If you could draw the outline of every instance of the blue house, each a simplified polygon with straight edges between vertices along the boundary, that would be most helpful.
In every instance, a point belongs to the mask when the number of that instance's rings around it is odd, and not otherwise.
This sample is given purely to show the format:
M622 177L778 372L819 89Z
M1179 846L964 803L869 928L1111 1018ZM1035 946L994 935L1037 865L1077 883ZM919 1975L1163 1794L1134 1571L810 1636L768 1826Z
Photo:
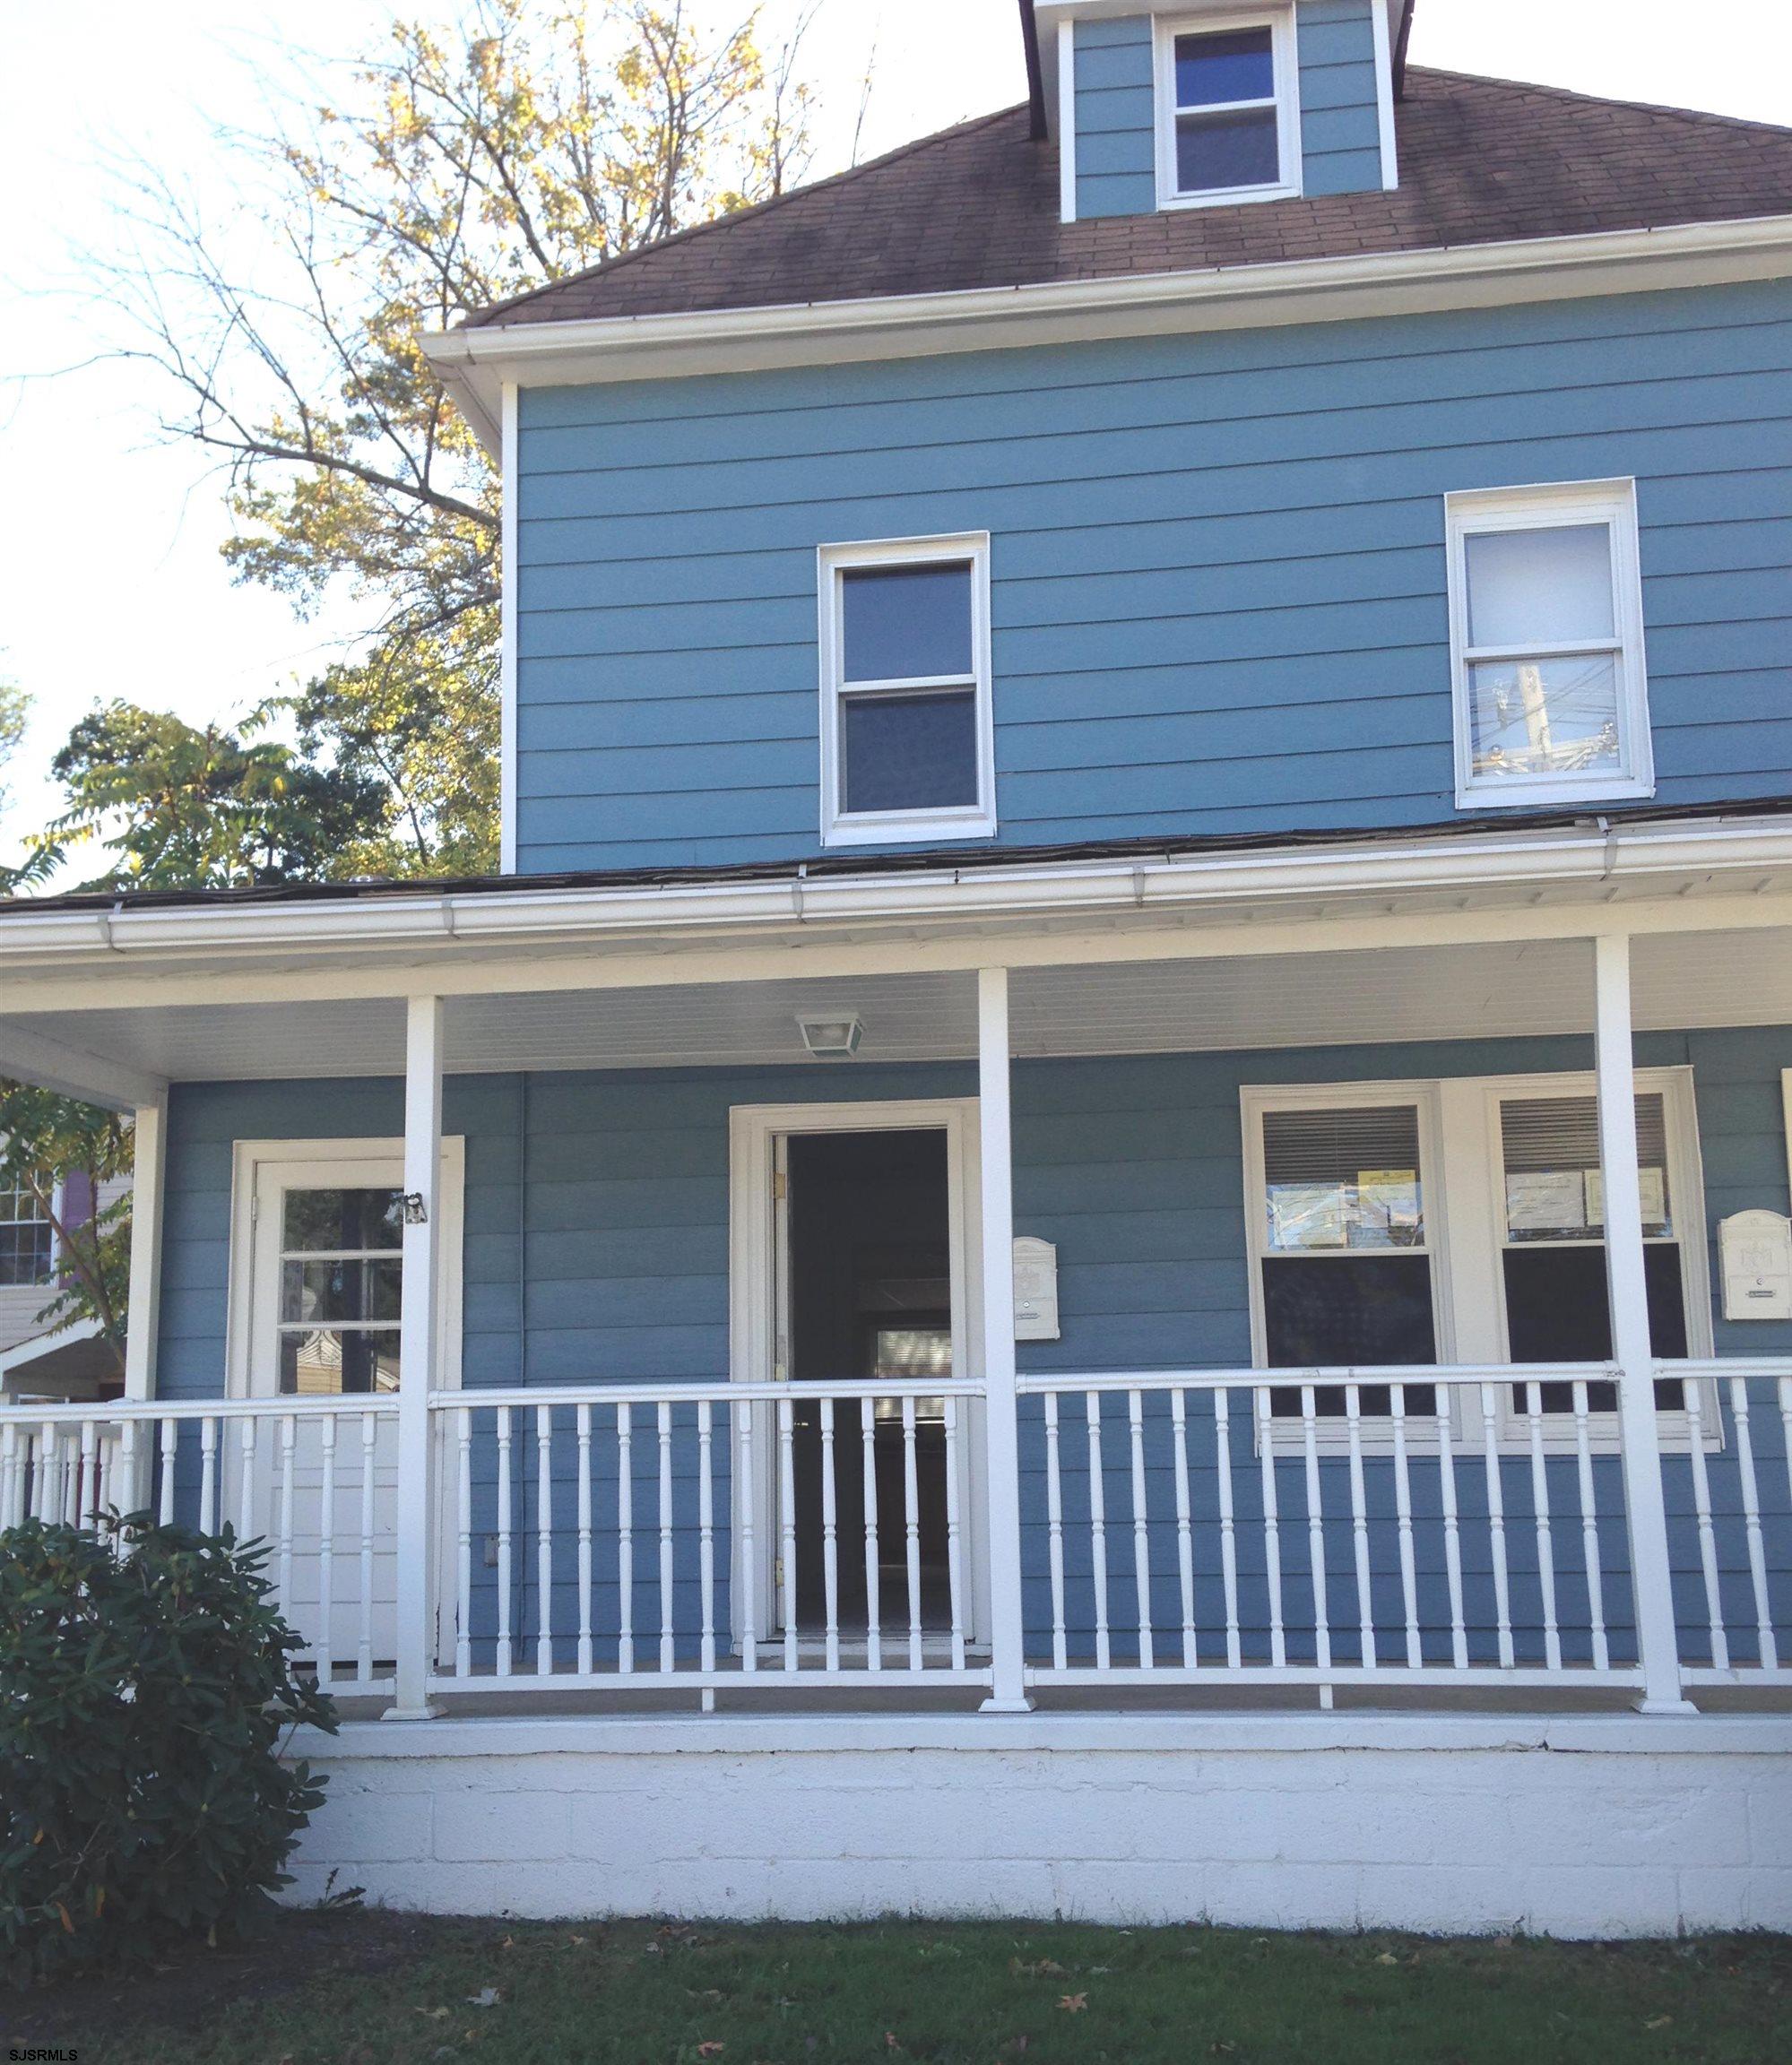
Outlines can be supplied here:
M125 1501L268 1535L283 1604L347 1715L302 1883L342 1868L392 1902L472 1911L843 1914L898 1909L1634 1933L1792 1922L1792 131L1407 66L1411 0L1022 0L1029 100L494 308L430 343L433 362L505 475L504 873L485 880L15 903L0 910L0 1069L136 1111L136 1232L126 1401L0 1410L0 1521Z

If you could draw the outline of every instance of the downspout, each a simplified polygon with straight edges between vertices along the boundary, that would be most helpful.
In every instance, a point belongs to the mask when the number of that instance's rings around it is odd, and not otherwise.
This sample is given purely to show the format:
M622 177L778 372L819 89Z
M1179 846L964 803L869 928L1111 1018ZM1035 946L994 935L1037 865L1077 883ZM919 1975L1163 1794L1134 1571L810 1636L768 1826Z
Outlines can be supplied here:
M1027 80L1030 117L1029 135L1035 142L1043 141L1048 136L1048 121L1036 21L1032 0L1019 0L1024 49Z

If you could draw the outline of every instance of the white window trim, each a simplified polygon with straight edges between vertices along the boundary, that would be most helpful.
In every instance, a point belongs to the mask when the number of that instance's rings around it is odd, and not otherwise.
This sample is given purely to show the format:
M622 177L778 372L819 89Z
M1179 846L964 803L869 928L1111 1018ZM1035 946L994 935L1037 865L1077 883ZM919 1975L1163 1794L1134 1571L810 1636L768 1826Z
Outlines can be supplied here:
M1453 492L1445 496L1457 808L1485 807L1489 801L1518 806L1647 798L1654 793L1655 779L1649 722L1635 482L1628 479ZM1469 644L1466 540L1476 533L1563 527L1600 522L1610 527L1620 765L1613 773L1508 777L1475 773L1468 670L1481 653ZM1539 644L1537 656L1589 650L1580 644L1555 648ZM1488 648L1485 658L1506 654Z
M1666 1171L1675 1243L1679 1248L1689 1360L1710 1359L1715 1353L1704 1189L1691 1068L1636 1069L1634 1077L1637 1094L1660 1094L1664 1101ZM1503 1257L1508 1247L1500 1105L1506 1098L1595 1097L1597 1078L1588 1071L1476 1078L1474 1087L1485 1100L1487 1150L1484 1158L1493 1232L1492 1282L1486 1286L1496 1336L1493 1361L1511 1360L1503 1284ZM1501 1432L1502 1446L1528 1447L1528 1421L1512 1409L1509 1394L1502 1392ZM1690 1441L1690 1421L1684 1412L1657 1412L1658 1438L1668 1447L1684 1448ZM1619 1422L1616 1413L1590 1413L1589 1433L1597 1452L1612 1452L1618 1447ZM1715 1387L1707 1382L1701 1409L1705 1447L1714 1451L1723 1445ZM1546 1438L1545 1447L1553 1453L1574 1447L1571 1427ZM1667 1244L1649 1236L1644 1245ZM1605 1244L1599 1243L1549 1243L1553 1246Z
M228 1272L225 1395L234 1398L251 1396L256 1307L257 1189L260 1170L265 1163L303 1168L307 1182L326 1185L333 1171L368 1162L385 1164L392 1181L403 1188L403 1143L401 1137L238 1140L234 1144L229 1252ZM465 1137L445 1134L442 1143L441 1241L438 1298L442 1348L437 1389L457 1389L461 1387Z
M46 1274L31 1283L0 1286L0 1290L10 1292L53 1292L57 1285L62 1258L62 1244L56 1225L65 1214L65 1177L58 1175L52 1185L51 1216L49 1223L49 1247ZM44 1220L35 1218L28 1220L0 1220L0 1224L10 1226L44 1224ZM94 1210L97 1214L99 1207L96 1195Z
M1508 1360L1503 1292L1504 1198L1497 1107L1502 1097L1595 1094L1596 1076L1589 1071L1309 1084L1245 1085L1241 1089L1252 1366L1280 1382L1268 1361L1261 1266L1268 1255L1262 1123L1265 1111L1417 1105L1427 1251L1431 1255L1434 1326L1440 1366L1498 1364ZM1714 1355L1707 1223L1692 1070L1669 1067L1636 1070L1637 1090L1664 1095L1669 1188L1681 1256L1689 1360ZM1502 1385L1496 1439L1502 1454L1528 1452L1529 1427ZM1701 1415L1706 1449L1722 1448L1722 1423L1715 1384L1702 1378ZM1545 1415L1545 1452L1572 1453L1577 1444L1571 1414ZM1619 1444L1616 1414L1590 1413L1588 1436L1595 1453L1615 1453ZM1687 1447L1691 1423L1684 1411L1657 1413L1659 1440L1668 1449ZM1459 1397L1451 1434L1467 1454L1479 1451L1484 1437L1478 1412L1464 1413ZM1359 1432L1365 1453L1385 1453L1392 1440L1385 1422L1363 1418ZM1321 1421L1317 1447L1329 1456L1346 1452L1348 1434L1342 1421ZM1299 1421L1274 1421L1271 1441L1300 1447L1304 1440ZM1408 1421L1408 1447L1423 1445L1424 1431ZM1415 1365L1411 1382L1424 1383L1425 1368Z
M1297 197L1303 190L1297 52L1293 6L1274 5L1225 13L1173 14L1154 21L1154 93L1157 202L1160 210L1213 207ZM1271 184L1182 193L1177 186L1175 39L1182 34L1212 34L1267 26L1271 30L1280 179ZM1243 108L1268 105L1260 102L1245 102Z
M1792 1197L1792 1067L1781 1071L1782 1102L1788 1170L1788 1197Z
M991 645L990 537L986 531L955 534L824 545L818 551L818 646L820 660L820 839L825 847L941 842L991 836L997 831ZM848 813L841 806L840 704L847 694L891 694L938 685L963 686L965 678L954 676L947 685L919 679L847 686L844 682L844 612L841 607L842 576L851 571L909 565L922 566L948 560L969 560L971 567L972 654L978 787L977 803L952 808Z
M1372 1083L1245 1086L1240 1091L1243 1136L1249 1309L1252 1366L1279 1384L1298 1385L1299 1371L1273 1371L1268 1365L1263 1287L1263 1263L1276 1253L1267 1243L1267 1187L1263 1144L1263 1116L1268 1111L1413 1107L1417 1112L1424 1240L1423 1249L1375 1252L1423 1253L1430 1257L1433 1328L1439 1367L1457 1361L1450 1300L1445 1289L1450 1249L1446 1229L1447 1206L1438 1172L1442 1163L1437 1083L1427 1079ZM1347 1427L1329 1416L1319 1422L1315 1446L1320 1456L1342 1455L1348 1451ZM1304 1429L1299 1420L1269 1420L1267 1424L1270 1445L1278 1450L1304 1448ZM1391 1434L1380 1421L1365 1417L1359 1422L1359 1439L1365 1454L1391 1447ZM1426 1438L1422 1423L1408 1423L1408 1447L1421 1451ZM1413 1383L1425 1382L1424 1366L1414 1366Z

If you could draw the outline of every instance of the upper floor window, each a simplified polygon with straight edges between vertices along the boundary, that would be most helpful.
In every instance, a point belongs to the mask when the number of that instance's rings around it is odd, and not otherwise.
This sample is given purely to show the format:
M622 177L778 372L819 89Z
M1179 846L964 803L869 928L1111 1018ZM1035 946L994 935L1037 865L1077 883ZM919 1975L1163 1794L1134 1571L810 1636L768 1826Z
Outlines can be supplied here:
M820 557L822 838L829 845L976 837L995 831L988 596L988 537L981 534L822 548Z
M1447 498L1451 626L1455 688L1458 802L1531 803L1642 796L1653 791L1633 483L1622 481L1452 495Z
M1158 22L1156 48L1158 196L1164 205L1209 204L1282 197L1298 193L1300 168L1296 65L1294 55L1291 11L1280 8L1259 13Z
M22 1187L0 1188L0 1286L37 1286L50 1283L54 1266L54 1239L49 1216L32 1191Z

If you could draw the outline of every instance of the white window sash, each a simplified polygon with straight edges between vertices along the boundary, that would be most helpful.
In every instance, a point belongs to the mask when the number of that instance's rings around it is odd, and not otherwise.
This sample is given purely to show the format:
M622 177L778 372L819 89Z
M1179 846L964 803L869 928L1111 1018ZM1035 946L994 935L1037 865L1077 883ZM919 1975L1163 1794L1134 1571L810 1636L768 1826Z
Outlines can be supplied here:
M1293 6L1277 5L1233 13L1161 17L1154 24L1154 83L1157 203L1160 210L1225 205L1297 197L1303 190L1298 71ZM1178 186L1176 128L1178 116L1259 111L1272 108L1277 112L1278 179L1261 185L1185 191ZM1272 97L1236 102L1181 103L1178 98L1174 47L1178 37L1219 34L1253 28L1269 29L1275 92Z
M990 537L982 531L822 546L818 554L818 645L820 659L819 759L820 765L820 837L823 847L928 842L989 837L997 831L991 645ZM848 812L844 808L842 716L848 702L884 700L907 695L974 695L977 799L974 804L908 809ZM853 571L967 562L971 568L971 673L848 681L845 678L844 577Z
M1634 480L1623 480L1451 493L1445 499L1457 808L1483 809L1490 803L1516 807L1647 798L1656 788L1649 722ZM1598 656L1613 659L1619 764L1615 770L1491 775L1475 771L1471 674L1475 666ZM1611 637L1479 645L1470 644L1467 543L1475 535L1577 527L1601 524L1607 530L1615 632Z
M1268 1246L1264 1118L1275 1110L1358 1110L1417 1105L1424 1243L1398 1250L1312 1251L1345 1260L1371 1251L1428 1256L1439 1365L1496 1366L1509 1361L1503 1269L1508 1243L1500 1106L1504 1100L1594 1095L1594 1075L1576 1072L1303 1085L1245 1085L1241 1091L1252 1364L1270 1385L1298 1384L1300 1373L1268 1367L1262 1269L1277 1252ZM1649 1245L1679 1245L1689 1360L1709 1359L1714 1352L1703 1184L1691 1069L1638 1069L1637 1091L1664 1097L1667 1180L1675 1238ZM1502 1455L1525 1455L1531 1446L1528 1414L1513 1407L1511 1385L1527 1380L1524 1367L1497 1382L1496 1448ZM1479 1451L1484 1439L1477 1389L1451 1392L1451 1437L1463 1455ZM1467 1138L1443 1123L1442 1092L1469 1092L1485 1118L1478 1136ZM1577 1437L1571 1411L1543 1414L1542 1446L1548 1456L1575 1453ZM1699 1378L1703 1447L1713 1453L1724 1446L1717 1384ZM1661 1447L1684 1452L1690 1447L1691 1421L1684 1410L1656 1414ZM1620 1441L1616 1413L1591 1413L1588 1433L1595 1454L1615 1454ZM1363 1414L1358 1434L1365 1455L1391 1452L1391 1421ZM1318 1450L1327 1456L1346 1453L1349 1431L1342 1415L1319 1421ZM1298 1419L1270 1422L1271 1445L1303 1445L1303 1428ZM1424 1420L1407 1407L1408 1449L1425 1439ZM1465 1337L1462 1314L1492 1313L1493 1335L1476 1323ZM1415 1365L1407 1383L1427 1383L1428 1367Z

